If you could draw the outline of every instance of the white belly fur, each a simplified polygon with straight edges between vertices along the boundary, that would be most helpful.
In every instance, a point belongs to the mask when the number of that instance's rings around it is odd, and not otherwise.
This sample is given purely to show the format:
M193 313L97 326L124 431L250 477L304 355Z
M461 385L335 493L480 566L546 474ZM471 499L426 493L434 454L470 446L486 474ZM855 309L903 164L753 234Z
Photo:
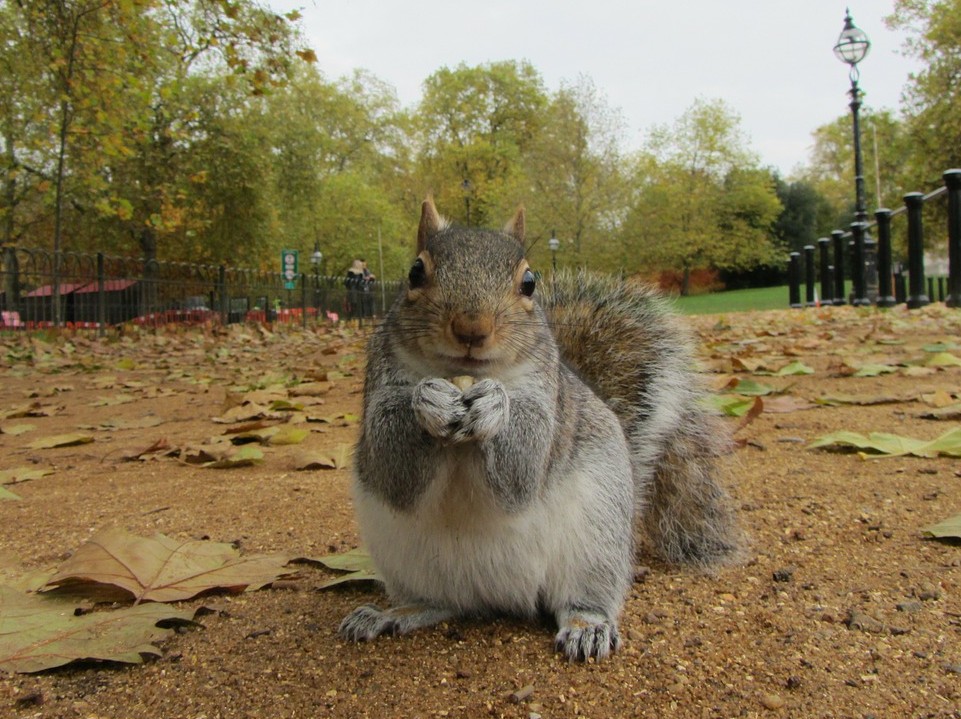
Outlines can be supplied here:
M364 541L385 579L390 598L397 603L422 602L467 614L500 611L529 617L537 612L539 599L549 609L563 607L583 596L584 586L597 580L598 565L608 565L615 602L626 587L630 550L630 537L612 537L609 529L584 519L607 516L612 502L626 501L621 490L630 486L630 469L625 466L619 476L611 476L610 464L602 476L596 468L606 465L589 457L564 477L553 478L552 488L533 500L528 508L509 514L497 506L483 483L480 454L472 447L452 449L437 470L429 489L410 512L398 512L355 482L355 503ZM614 498L600 488L619 486Z

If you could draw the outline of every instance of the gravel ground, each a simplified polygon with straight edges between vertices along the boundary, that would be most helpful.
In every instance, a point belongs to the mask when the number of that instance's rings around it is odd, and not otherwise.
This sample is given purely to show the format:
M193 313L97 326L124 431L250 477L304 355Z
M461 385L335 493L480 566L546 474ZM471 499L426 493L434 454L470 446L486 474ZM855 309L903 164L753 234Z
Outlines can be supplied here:
M834 431L888 432L930 439L959 424L919 416L961 396L961 368L930 361L938 349L960 358L961 313L934 306L915 313L838 308L691 318L703 340L703 363L716 387L747 376L779 390L758 417L737 430L738 448L725 467L752 545L747 563L707 577L642 558L622 616L623 648L602 663L570 664L552 652L552 627L510 620L454 622L406 636L352 646L336 636L337 623L355 604L385 601L375 584L353 584L319 592L330 571L299 564L297 577L261 591L207 596L178 604L180 609L207 608L196 627L182 630L161 643L162 656L140 665L84 663L36 674L0 674L0 716L16 718L423 717L961 717L961 548L923 538L920 528L961 512L961 465L957 458L875 458L807 448L812 439ZM349 468L299 471L304 453L343 457L356 437L363 369L362 332L346 329L301 332L198 328L96 338L0 336L0 470L27 465L54 469L50 476L8 486L22 501L0 501L0 579L57 566L98 530L115 526L137 534L234 542L244 553L276 552L310 557L354 548L359 542L348 491ZM225 431L216 421L252 384L291 397L293 380L314 382L309 437L297 446L266 447L261 465L224 470L202 469L166 456L126 462L123 455L165 439L171 447L193 446ZM93 433L94 443L39 451L26 447L34 439L81 430ZM757 374L797 360L815 371L798 377ZM9 418L11 409L33 403L49 416ZM842 396L871 404L816 405L817 398ZM878 376L851 376L864 365L888 367Z

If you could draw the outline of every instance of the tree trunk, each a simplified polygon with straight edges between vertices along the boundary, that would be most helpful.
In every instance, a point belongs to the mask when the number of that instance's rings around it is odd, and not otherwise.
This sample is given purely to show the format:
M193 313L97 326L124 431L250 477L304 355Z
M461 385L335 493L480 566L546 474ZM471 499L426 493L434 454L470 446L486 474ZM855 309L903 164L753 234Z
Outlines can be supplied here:
M680 291L681 296L686 297L689 295L690 288L691 268L685 265L682 272L682 277Z
M3 245L10 246L14 244L15 236L14 210L16 202L16 176L14 171L16 164L13 130L8 125L5 129L6 163L7 169L4 190L5 204L7 211L5 218L2 241Z

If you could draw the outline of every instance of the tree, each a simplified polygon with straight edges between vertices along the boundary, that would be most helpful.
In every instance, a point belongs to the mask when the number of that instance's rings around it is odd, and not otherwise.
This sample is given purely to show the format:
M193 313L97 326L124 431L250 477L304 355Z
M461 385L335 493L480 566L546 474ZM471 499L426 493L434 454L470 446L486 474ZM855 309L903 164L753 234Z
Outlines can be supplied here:
M834 207L817 189L810 181L802 179L787 182L779 177L775 177L775 190L783 208L774 226L774 233L786 250L801 252L806 245L814 245L819 238L826 236L837 227L835 221L837 213Z
M862 113L861 133L866 198L869 211L882 207L899 207L906 190L905 168L909 163L911 153L903 124L890 111L865 108ZM854 154L851 115L842 115L833 122L818 128L813 132L814 142L810 162L798 178L807 182L830 203L834 210L831 229L848 227L854 218Z
M424 95L414 114L418 179L426 191L432 191L440 206L455 219L469 225L500 223L507 207L522 197L525 180L521 171L521 159L538 134L547 100L542 80L532 65L526 62L504 61L472 67L462 64L454 69L442 68L424 81ZM463 215L453 210L464 207Z
M531 209L532 239L542 239L552 230L567 241L562 245L567 265L610 269L617 260L616 226L627 197L620 145L624 125L620 114L608 106L606 100L589 78L582 77L575 83L563 83L545 111L542 125L525 154L524 165L531 189L528 194ZM536 245L535 251L546 259L546 242Z
M721 101L698 100L672 125L653 128L645 151L636 160L635 180L637 191L623 227L623 262L627 271L636 272L645 269L673 269L682 272L681 293L687 295L691 270L696 268L745 269L775 261L779 252L771 229L781 209L770 173L759 167L757 157L747 149L736 114Z
M961 86L958 82L961 70L961 0L897 0L893 13L887 20L890 26L910 31L914 35L906 42L906 51L922 61L923 68L912 75L904 95L904 106L911 148L911 161L906 173L912 188L932 188L940 184L943 171L948 168L961 166Z

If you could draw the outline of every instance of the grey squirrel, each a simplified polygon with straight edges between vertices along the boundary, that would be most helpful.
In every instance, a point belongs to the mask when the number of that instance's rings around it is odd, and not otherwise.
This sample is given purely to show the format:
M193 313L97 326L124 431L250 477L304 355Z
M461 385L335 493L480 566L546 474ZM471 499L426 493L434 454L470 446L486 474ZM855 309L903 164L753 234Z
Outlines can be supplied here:
M429 199L423 203L415 259L405 288L369 341L362 426L355 456L354 500L362 537L383 579L393 608L358 607L342 621L340 634L357 642L409 631L458 617L549 614L557 621L556 649L572 660L603 659L619 646L617 620L632 578L637 536L665 561L709 568L737 560L742 539L729 498L716 478L715 458L727 448L724 432L698 402L701 392L693 367L692 341L655 292L634 284L584 273L558 277L542 289L525 258L523 208L502 232L450 226Z

